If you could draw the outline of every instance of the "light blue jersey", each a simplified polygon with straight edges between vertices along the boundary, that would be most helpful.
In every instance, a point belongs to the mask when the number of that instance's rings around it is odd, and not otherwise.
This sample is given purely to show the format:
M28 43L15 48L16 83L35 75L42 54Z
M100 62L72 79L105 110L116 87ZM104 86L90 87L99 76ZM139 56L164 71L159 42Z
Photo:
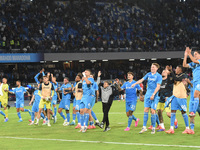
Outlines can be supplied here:
M70 83L66 84L64 84L60 87L60 91L62 91L62 99L66 100L70 100L71 96L71 93L65 94L64 93L64 89L67 88L71 88L72 87ZM69 92L67 91L65 90L65 92Z
M126 97L126 102L130 102L136 100L137 100L137 90L141 90L141 88L138 84L134 87L132 87L132 83L133 84L137 82L133 80L132 82L126 81L128 82L126 82L120 87L123 89L125 89Z
M189 63L189 68L191 68L193 72L193 82L197 82L200 81L200 60L198 60L199 64L197 64L193 62Z
M24 94L26 91L27 90L23 87L21 86L16 88L12 91L15 93L16 97L16 101L24 101Z
M94 79L92 78L88 78L88 79L91 83L92 84L87 84L85 80L84 80L82 84L83 94L83 98L85 96L89 96L94 94L93 83L94 85Z
M93 87L94 96L96 96L96 91L98 91L98 86L96 82L94 82Z
M35 90L34 93L35 99L35 103L39 103L41 99L40 95L38 93L39 90Z
M52 83L54 87L54 92L55 90L54 95L55 96L57 96L56 90L58 89L58 83L56 82L57 83Z
M156 74L153 75L151 72L147 73L143 78L144 80L148 80L147 85L147 90L146 95L151 96L152 96L152 95L155 90L157 86L157 84L161 84L162 82L162 77L157 71ZM155 96L159 95L158 94L158 92L157 92Z

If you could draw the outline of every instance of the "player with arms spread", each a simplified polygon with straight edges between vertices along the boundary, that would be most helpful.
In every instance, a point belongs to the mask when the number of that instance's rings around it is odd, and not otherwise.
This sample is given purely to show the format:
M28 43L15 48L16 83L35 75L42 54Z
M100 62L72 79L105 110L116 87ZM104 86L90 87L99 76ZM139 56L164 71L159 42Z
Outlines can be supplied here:
M149 108L151 108L151 117L152 127L153 125L151 134L155 134L156 116L156 110L159 99L158 92L160 90L160 86L162 82L162 77L157 71L159 68L160 67L159 64L155 63L152 63L151 68L151 72L147 73L143 78L137 81L137 82L132 85L132 87L136 86L136 85L141 83L145 80L148 80L147 85L147 91L145 95L144 102L144 114L143 127L141 131L138 133L142 133L146 131L147 131L146 126L148 120L148 116Z
M137 89L140 93L140 99L141 101L145 100L143 98L143 92L139 84L138 84L133 87L131 86L137 81L133 80L134 75L133 72L128 72L127 75L128 80L129 81L125 82L120 88L119 83L117 79L118 85L117 83L119 91L123 90L124 88L126 95L126 109L127 117L129 118L128 121L128 125L126 129L123 131L129 131L130 129L130 125L131 127L132 120L135 120L135 127L137 127L139 120L139 118L136 118L133 114L134 110L135 112L137 101Z

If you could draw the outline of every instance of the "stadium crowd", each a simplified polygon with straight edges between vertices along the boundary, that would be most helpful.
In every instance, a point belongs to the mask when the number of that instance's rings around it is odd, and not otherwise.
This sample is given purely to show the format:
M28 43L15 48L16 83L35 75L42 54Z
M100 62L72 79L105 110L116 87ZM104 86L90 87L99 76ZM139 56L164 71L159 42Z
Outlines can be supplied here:
M29 1L17 0L7 0L6 3L1 3L0 8L0 49L4 52L23 52L27 53L36 52L96 52L119 51L155 51L178 50L184 50L183 46L187 45L189 46L198 47L199 43L199 18L200 16L198 12L199 4L198 0L193 0L182 2L160 1L153 4L145 4L141 2L125 3L127 2L119 3L89 2L87 1L66 1L55 4L53 0L48 0L44 1L38 0Z

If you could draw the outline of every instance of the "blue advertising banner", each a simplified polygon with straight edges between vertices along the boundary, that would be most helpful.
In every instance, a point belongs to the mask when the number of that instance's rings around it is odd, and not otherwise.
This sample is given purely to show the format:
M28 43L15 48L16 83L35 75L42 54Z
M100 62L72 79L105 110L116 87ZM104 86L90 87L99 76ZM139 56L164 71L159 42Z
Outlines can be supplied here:
M44 60L44 54L38 53L7 53L5 54L0 54L0 63L21 63L28 62L26 63L31 62L39 62Z

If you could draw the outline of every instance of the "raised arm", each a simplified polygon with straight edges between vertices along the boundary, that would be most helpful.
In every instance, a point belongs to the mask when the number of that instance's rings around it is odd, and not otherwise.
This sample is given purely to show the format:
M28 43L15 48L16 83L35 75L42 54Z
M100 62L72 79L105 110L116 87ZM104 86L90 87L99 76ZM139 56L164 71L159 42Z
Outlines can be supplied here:
M188 51L189 47L186 47L185 53L184 54L183 67L188 68L189 68L189 64L187 64Z
M191 53L191 51L193 50L189 49L187 51L189 58L190 56L191 61L197 64L199 64L199 61L194 58Z
M100 72L99 70L97 80L97 86L98 84L99 86L100 82L101 77L100 79L101 74L101 70Z

